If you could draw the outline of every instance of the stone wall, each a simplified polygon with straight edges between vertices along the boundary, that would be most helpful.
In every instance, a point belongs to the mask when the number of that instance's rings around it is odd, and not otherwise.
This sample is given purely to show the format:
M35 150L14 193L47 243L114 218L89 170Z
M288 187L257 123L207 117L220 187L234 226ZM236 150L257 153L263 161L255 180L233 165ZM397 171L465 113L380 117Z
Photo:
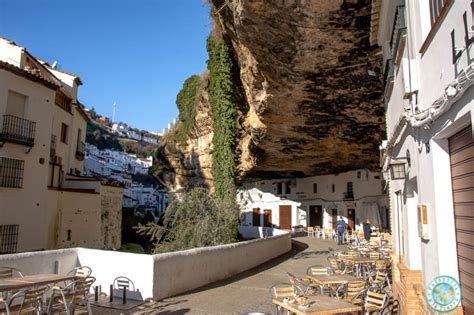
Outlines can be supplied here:
M101 230L102 248L109 249L117 249L121 247L121 237L122 215L122 210L123 188L121 187L106 185L102 184L100 191L101 213Z

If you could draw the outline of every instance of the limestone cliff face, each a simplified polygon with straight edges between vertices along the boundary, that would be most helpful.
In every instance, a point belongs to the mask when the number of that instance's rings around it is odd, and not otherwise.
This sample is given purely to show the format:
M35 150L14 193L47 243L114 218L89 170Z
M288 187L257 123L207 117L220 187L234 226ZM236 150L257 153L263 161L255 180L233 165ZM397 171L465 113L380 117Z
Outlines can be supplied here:
M212 0L215 11L214 20L230 44L240 70L240 81L246 102L239 105L241 112L238 122L240 132L238 150L242 178L258 178L300 176L335 173L358 168L378 168L378 146L384 134L383 117L382 87L379 62L376 52L369 44L371 5L369 0L232 0L228 1ZM167 156L176 174L176 180L182 175L188 178L197 175L212 185L212 176L209 170L212 164L211 153L212 128L206 128L183 147L172 146L179 151ZM204 121L210 125L206 104L202 104L197 125L202 127ZM199 166L193 165L193 154L198 156Z

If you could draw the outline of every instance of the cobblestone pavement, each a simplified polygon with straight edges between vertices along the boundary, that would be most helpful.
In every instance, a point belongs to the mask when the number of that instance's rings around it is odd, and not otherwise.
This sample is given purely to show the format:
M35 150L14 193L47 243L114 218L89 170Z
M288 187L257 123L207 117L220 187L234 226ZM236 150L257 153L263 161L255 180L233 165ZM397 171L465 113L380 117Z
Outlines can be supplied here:
M308 267L314 265L328 265L327 258L329 254L329 247L337 250L346 249L346 246L339 246L332 240L324 240L306 236L293 238L293 250L288 253L255 268L228 279L211 284L184 294L159 301L144 304L126 313L107 309L94 308L94 314L217 314L243 314L249 312L275 313L275 308L272 304L269 288L275 284L284 282L288 283L287 271L299 276L305 275Z

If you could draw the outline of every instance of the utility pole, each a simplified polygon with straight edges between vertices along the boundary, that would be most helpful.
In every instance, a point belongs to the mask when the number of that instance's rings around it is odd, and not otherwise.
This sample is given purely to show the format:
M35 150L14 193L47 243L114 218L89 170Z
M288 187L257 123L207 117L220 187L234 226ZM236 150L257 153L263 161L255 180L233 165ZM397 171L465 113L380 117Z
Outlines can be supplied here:
M113 106L112 121L113 124L115 121L115 115L116 107L116 103L114 100Z

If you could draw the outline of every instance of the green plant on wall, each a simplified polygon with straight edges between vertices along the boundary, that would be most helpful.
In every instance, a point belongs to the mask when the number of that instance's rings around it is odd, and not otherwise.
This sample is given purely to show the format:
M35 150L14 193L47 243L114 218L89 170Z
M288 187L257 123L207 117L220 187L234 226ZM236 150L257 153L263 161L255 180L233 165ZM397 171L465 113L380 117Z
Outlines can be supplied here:
M193 75L185 81L181 90L177 96L176 103L179 111L179 115L180 125L178 130L176 130L176 139L180 141L186 140L189 136L195 122L196 110L196 104L198 100L198 96L199 88L201 84L201 77L198 75Z
M213 137L213 175L214 179L216 195L219 200L235 199L236 157L235 158L236 138L236 117L237 113L235 101L235 90L232 78L232 69L233 65L228 48L224 40L215 38L212 34L208 37L207 44L207 48L209 57L208 64L208 68L210 73L209 84L209 98L213 123L214 136Z

